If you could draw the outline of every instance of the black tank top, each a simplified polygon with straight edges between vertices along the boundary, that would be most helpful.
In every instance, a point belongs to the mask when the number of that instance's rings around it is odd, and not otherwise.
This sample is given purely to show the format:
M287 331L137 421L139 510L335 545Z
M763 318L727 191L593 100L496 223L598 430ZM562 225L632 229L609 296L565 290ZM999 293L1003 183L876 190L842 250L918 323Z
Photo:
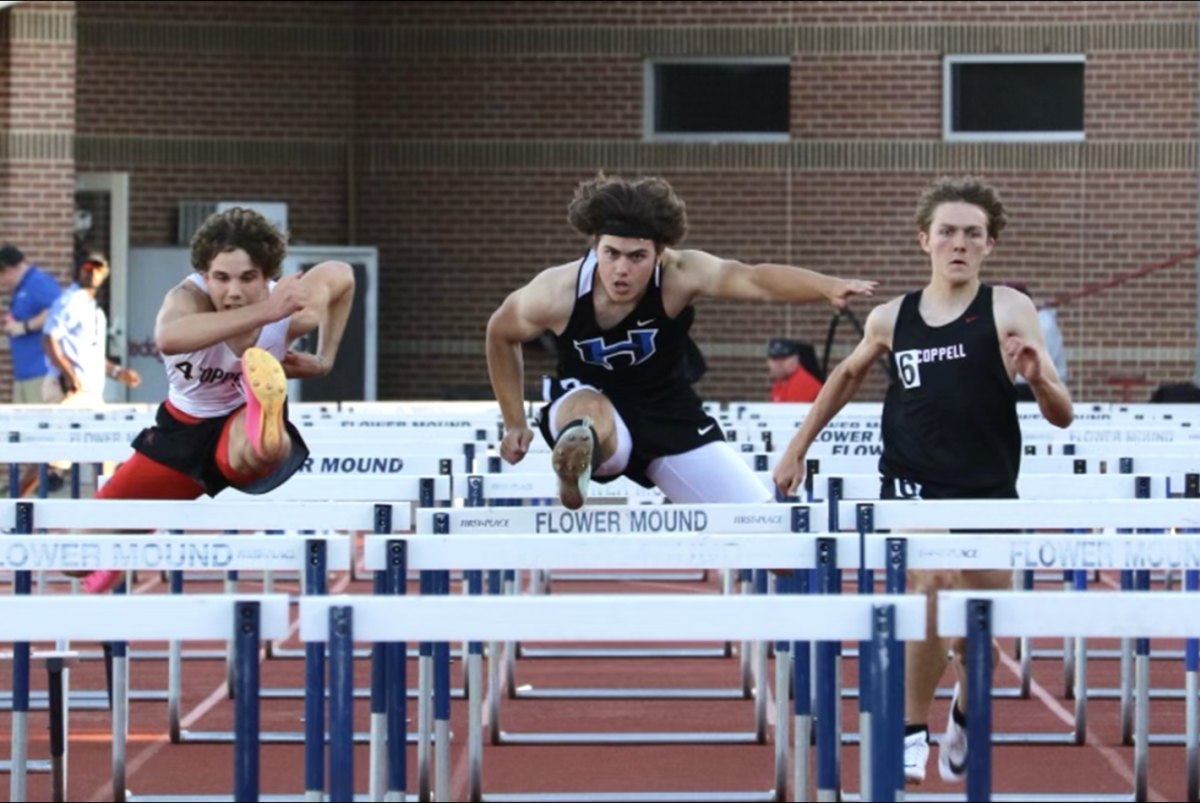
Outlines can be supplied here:
M602 330L596 319L593 292L597 261L594 251L590 251L581 263L577 280L576 299L570 319L562 334L556 336L559 379L573 378L596 387L610 395L629 396L635 394L643 400L668 396L688 387L702 376L705 370L703 357L689 335L695 309L689 305L674 320L666 315L662 298L662 267L658 264L644 295L633 311L612 328Z
M883 410L881 474L968 492L1015 490L1021 455L1021 435L1016 410L1016 391L1001 356L993 309L993 289L981 284L974 300L959 319L937 328L928 326L919 313L921 290L904 296L894 330L892 353L898 377L888 390Z

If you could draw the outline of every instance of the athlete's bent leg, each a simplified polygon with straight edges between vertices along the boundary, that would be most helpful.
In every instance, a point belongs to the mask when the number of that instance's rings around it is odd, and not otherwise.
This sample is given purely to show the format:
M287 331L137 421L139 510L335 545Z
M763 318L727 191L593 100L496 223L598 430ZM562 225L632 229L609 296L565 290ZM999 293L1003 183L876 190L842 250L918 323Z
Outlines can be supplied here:
M232 423L221 436L226 441L230 466L237 475L258 476L266 473L285 459L291 451L291 440L286 431L283 410L286 399L286 377L280 364L270 353L258 348L249 348L243 356L243 383L247 405L232 416Z
M551 435L555 438L552 460L554 470L559 479L559 494L563 505L573 510L582 507L586 498L588 484L592 475L605 476L620 474L627 466L632 447L632 439L627 427L608 398L593 388L579 386L553 402L546 414L549 418Z
M195 479L155 461L138 452L134 452L133 456L119 467L115 473L95 494L95 499L184 500L196 499L205 492L203 488ZM112 589L121 582L125 572L114 570L98 570L85 574L80 585L86 593L102 593Z

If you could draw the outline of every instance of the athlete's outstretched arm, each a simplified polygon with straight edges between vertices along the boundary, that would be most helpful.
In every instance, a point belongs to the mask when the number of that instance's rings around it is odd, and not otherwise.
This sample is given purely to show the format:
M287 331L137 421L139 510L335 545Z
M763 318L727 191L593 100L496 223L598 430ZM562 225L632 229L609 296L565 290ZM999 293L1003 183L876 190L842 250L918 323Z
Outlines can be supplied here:
M806 453L817 435L857 393L875 360L890 348L901 298L872 310L866 322L864 337L855 349L829 376L797 432L781 456L774 473L774 481L781 494L791 496L804 477Z
M798 303L825 300L840 308L845 306L851 296L859 295L870 296L878 283L870 281L840 279L803 268L769 263L750 265L736 261L722 259L701 251L679 251L681 273L695 283L696 296L742 300L777 301Z
M165 356L196 351L279 320L303 308L307 301L307 290L301 286L299 277L289 276L280 280L265 301L230 310L215 311L211 301L207 295L185 283L175 287L167 295L157 315L155 331L156 348Z
M325 261L306 271L299 280L307 299L303 308L291 315L288 328L288 342L317 328L318 332L317 352L311 363L320 363L314 367L296 363L305 356L292 352L293 369L288 375L300 378L328 373L333 367L354 300L355 281L353 269L349 264L337 261ZM273 293L278 291L278 284Z
M573 286L567 279L574 275L569 265L544 271L527 285L511 293L489 319L486 335L486 355L491 383L501 410L506 432L501 444L501 455L508 463L516 463L524 457L532 440L524 406L524 373L522 344L539 336L548 329L559 330L567 323L574 299Z
M1050 423L1061 428L1069 426L1073 420L1073 406L1068 389L1062 381L1046 348L1043 334L1033 302L1021 293L1006 287L997 287L993 304L1002 354L1011 371L1024 377L1038 402L1040 412Z

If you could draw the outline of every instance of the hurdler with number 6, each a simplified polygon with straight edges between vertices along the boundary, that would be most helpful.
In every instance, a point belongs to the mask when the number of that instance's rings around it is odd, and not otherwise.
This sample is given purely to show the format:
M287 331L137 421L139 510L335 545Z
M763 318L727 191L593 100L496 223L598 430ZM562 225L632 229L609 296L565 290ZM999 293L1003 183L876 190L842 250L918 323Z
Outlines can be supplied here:
M806 452L820 432L856 394L874 360L890 351L898 376L887 392L882 415L881 499L1016 499L1021 443L1014 378L1022 375L1033 391L1043 416L1054 425L1066 428L1074 418L1070 397L1046 350L1035 307L1027 297L1008 287L981 284L979 273L1006 222L1006 210L994 188L974 178L960 178L936 180L919 199L916 217L919 243L931 260L932 278L926 287L875 308L866 321L864 337L855 350L833 371L777 465L774 476L778 490L790 495L804 477ZM1011 572L983 571L909 572L909 589L929 595L929 632L924 642L909 641L906 647L906 704L905 777L909 784L923 783L929 754L928 711L947 663L947 648L936 635L935 601L938 590L1004 588L1011 584ZM953 643L958 679L946 732L939 747L939 773L945 781L962 780L966 758L964 641Z
M155 343L163 356L169 383L168 399L159 407L154 427L144 430L133 443L135 453L95 496L105 499L193 499L232 486L248 493L263 494L281 485L302 466L309 453L298 431L286 420L286 379L320 377L332 369L352 306L355 280L350 265L328 260L299 275L279 278L287 245L286 236L256 211L235 208L209 216L190 244L193 273L167 294L156 319ZM84 578L84 590L97 593L113 587L122 575L117 571L96 571ZM316 355L292 351L288 344L317 328L319 335Z
M665 179L649 178L631 181L603 176L580 184L568 209L569 224L591 242L585 257L544 271L506 299L489 321L486 344L489 372L506 428L500 455L511 464L523 459L534 436L524 413L522 343L552 331L559 351L558 377L544 379L545 402L537 424L553 449L552 462L560 484L560 499L568 509L583 506L590 478L603 483L624 475L645 487L657 487L674 503L764 502L772 496L729 444L691 386L705 371L704 359L689 335L696 300L703 297L799 303L824 300L841 307L854 295L870 295L876 283L837 279L800 268L771 264L748 265L699 251L676 249L688 230L685 206Z

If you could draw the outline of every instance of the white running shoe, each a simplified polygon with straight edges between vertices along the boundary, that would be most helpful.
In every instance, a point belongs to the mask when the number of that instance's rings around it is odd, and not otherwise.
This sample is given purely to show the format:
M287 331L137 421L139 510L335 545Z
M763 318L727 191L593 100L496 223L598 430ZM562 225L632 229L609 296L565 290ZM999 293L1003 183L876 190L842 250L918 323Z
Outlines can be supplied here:
M953 715L960 693L960 686L956 683L954 689L946 731L939 744L939 754L938 767L941 778L947 782L961 782L965 775L968 743L966 729L956 722Z
M924 782L926 775L926 767L930 753L929 736L928 731L922 730L905 737L904 746L904 772L906 784L913 785L919 785Z

